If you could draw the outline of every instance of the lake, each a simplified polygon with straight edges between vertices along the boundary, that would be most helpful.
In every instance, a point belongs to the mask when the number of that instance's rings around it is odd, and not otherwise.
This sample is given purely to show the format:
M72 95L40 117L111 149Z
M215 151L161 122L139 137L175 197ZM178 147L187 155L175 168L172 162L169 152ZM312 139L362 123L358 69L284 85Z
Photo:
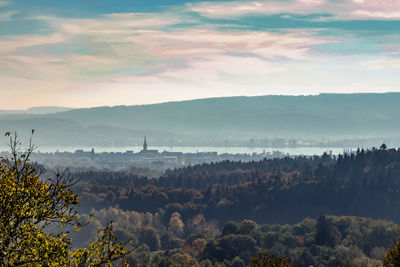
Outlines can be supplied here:
M358 148L338 148L316 147L284 147L280 148L262 147L202 147L180 146L169 147L165 146L155 147L152 146L147 149L156 149L160 152L166 151L175 152L191 153L202 152L216 152L219 154L229 153L230 154L247 154L269 152L278 151L292 155L320 155L326 152L332 151L332 154L336 155L341 154L345 151L354 151ZM62 146L58 147L52 146L41 146L35 152L55 152L57 151L62 152L66 151L69 152L73 152L76 150L81 149L85 151L90 151L93 147L78 146ZM115 147L109 146L105 147L99 146L94 147L95 153L108 152L124 152L129 151L138 152L142 150L142 146L135 146ZM9 150L6 146L1 146L0 151L7 151Z

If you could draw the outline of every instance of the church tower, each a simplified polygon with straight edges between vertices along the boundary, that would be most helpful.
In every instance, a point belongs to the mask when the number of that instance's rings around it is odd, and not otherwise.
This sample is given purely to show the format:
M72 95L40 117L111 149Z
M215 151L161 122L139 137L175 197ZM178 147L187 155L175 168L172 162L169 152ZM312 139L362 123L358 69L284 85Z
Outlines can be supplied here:
M143 151L147 151L147 146L146 135L144 138L143 149Z

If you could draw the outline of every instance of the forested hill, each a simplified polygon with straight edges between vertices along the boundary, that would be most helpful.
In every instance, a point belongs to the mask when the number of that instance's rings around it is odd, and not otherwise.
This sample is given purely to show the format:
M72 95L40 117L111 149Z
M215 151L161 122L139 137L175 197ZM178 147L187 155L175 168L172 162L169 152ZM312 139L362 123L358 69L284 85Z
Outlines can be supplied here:
M76 110L58 114L58 117L74 121L84 125L106 124L111 126L135 129L148 129L173 132L196 133L212 135L216 133L224 133L237 134L237 130L244 134L253 133L281 135L293 137L293 134L303 136L334 135L357 135L368 136L376 134L393 135L393 130L400 130L400 93L389 93L387 94L322 94L315 96L268 96L216 98L138 106L105 107Z
M353 154L346 154L335 158L327 154L320 156L273 159L254 162L223 162L199 165L169 171L155 180L138 176L140 170L132 169L117 172L92 170L76 171L71 176L82 179L73 187L74 193L81 193L80 212L94 215L94 221L98 226L112 220L115 224L116 235L123 240L131 239L138 244L146 244L144 250L135 252L128 258L134 266L246 266L252 256L266 250L274 255L291 257L294 266L382 266L380 260L397 237L396 229L400 220L400 150L388 149L383 145L379 148L368 150L360 150ZM86 232L75 233L73 240L87 241L87 236L96 231L92 228ZM180 259L187 259L188 264L173 264ZM210 263L202 265L195 263L206 260ZM216 265L222 262L226 265Z
M83 180L79 190L85 197L81 207L97 207L118 206L122 209L161 214L163 222L167 223L172 213L179 212L185 221L198 214L202 214L209 220L215 220L222 224L230 220L252 219L260 223L295 223L307 217L317 217L322 214L347 215L389 219L399 223L400 217L400 150L382 148L365 151L361 150L356 153L333 158L326 154L320 157L305 158L307 157L287 158L245 163L241 162L225 162L201 165L170 171L158 179L140 178L125 172L86 172L74 173Z
M157 104L150 105L103 107L71 110L54 114L38 115L0 115L1 130L8 130L31 131L27 127L36 127L39 139L41 134L47 134L46 140L51 141L51 136L56 136L58 141L63 140L78 143L89 143L93 140L108 140L111 128L114 139L133 144L129 137L134 135L139 137L144 131L165 143L173 138L194 140L203 137L211 137L223 139L232 138L268 137L273 138L279 137L294 138L298 137L307 138L347 138L395 136L400 132L400 93L388 93L384 94L322 94L314 96L268 96L216 98ZM85 136L95 136L95 138L89 138L84 139ZM169 133L168 138L160 138ZM51 127L53 123L58 126Z

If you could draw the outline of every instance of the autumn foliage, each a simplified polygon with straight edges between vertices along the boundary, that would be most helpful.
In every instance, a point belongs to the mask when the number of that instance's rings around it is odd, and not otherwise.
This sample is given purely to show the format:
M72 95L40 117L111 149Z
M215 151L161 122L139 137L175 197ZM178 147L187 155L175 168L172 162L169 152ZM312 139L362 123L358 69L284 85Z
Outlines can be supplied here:
M73 226L75 231L79 231L82 225L78 220L78 214L74 210L74 206L78 205L80 196L72 192L71 187L75 182L72 178L59 174L51 178L45 178L43 170L35 168L29 161L29 157L34 148L31 144L23 154L19 152L20 145L16 134L10 137L11 157L1 158L0 165L0 266L93 266L108 265L124 256L126 251L122 244L117 242L115 236L112 232L112 225L108 224L106 228L99 230L99 239L90 243L89 248L72 250L72 240L67 236L67 232L63 227L67 225ZM59 229L56 231L48 229ZM5 135L10 136L10 132Z

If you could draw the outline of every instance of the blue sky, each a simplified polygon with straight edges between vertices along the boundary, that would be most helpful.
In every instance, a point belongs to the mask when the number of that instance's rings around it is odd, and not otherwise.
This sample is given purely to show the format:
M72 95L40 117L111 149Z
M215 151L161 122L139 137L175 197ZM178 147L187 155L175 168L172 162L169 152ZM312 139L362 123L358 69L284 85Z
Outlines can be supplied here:
M194 1L172 0L155 1L135 0L76 0L66 1L34 0L0 0L0 109L16 109L34 106L56 105L78 107L144 104L198 98L237 95L302 94L399 91L400 74L400 1L376 0L279 0L257 1Z

